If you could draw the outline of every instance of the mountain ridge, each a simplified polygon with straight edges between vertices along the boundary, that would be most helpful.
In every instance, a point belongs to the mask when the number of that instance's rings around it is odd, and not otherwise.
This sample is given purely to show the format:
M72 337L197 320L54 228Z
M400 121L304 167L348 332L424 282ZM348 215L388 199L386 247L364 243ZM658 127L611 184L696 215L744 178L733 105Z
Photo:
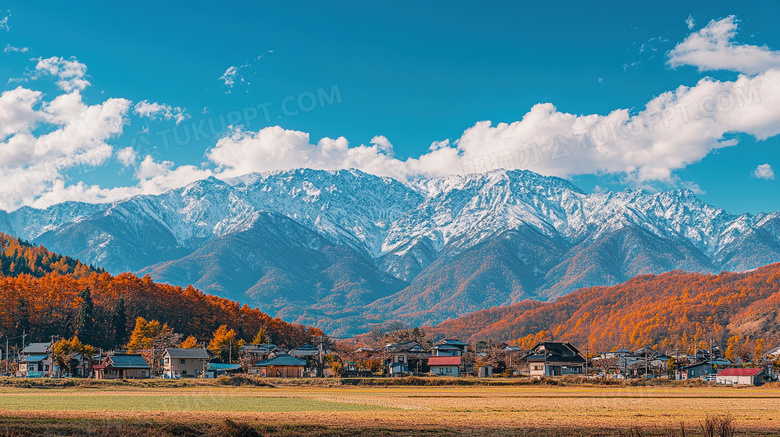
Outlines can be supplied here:
M486 173L404 181L371 175L357 170L295 170L248 174L225 180L209 178L154 196L141 196L106 204L62 203L43 210L23 207L13 212L0 212L0 229L116 273L124 271L148 273L156 280L183 286L194 282L206 292L250 301L265 311L348 335L367 331L374 324L398 318L413 324L433 324L492 306L512 304L527 299L552 300L583 287L617 284L638 275L681 269L697 272L742 271L780 261L780 213L734 215L705 203L688 189L653 193L633 189L587 194L565 179L540 175L526 170L499 170ZM229 241L243 248L232 251ZM302 248L316 243L318 248Z

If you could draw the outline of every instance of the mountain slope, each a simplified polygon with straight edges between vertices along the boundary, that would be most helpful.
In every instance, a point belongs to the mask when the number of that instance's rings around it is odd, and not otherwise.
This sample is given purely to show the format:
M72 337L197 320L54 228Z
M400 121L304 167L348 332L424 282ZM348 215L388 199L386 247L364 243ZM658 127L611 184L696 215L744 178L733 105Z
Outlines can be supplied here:
M57 255L41 247L32 247L4 234L0 234L0 245L5 253L1 260L29 260L23 263L32 269L13 274L0 273L0 324L5 334L11 337L25 333L31 341L47 341L54 335L69 337L75 333L81 301L77 294L89 288L94 306L94 332L79 332L81 339L100 347L121 346L114 341L115 324L114 315L117 302L120 297L124 300L126 316L125 324L126 332L131 330L137 316L168 323L178 333L195 336L200 340L206 340L218 326L225 324L237 331L240 337L249 342L262 326L275 343L296 347L310 340L311 335L321 335L321 330L312 330L302 325L292 325L234 301L205 294L190 286L185 288L155 283L148 277L141 278L127 273L113 276L103 271L91 268L75 260Z
M699 272L743 271L780 261L780 213L735 216L700 201L692 192L683 190L655 193L633 190L587 194L565 180L519 170L401 182L352 170L328 171L301 169L248 175L223 181L210 178L155 196L140 196L111 204L91 205L70 202L40 210L25 208L0 215L0 230L17 232L20 236L117 273L125 271L149 273L153 279L183 286L191 282L210 292L252 302L277 315L329 327L339 334L359 333L376 323L398 318L414 324L435 323L488 307L515 303L525 299L552 300L583 287L617 284L636 275L661 273L676 269Z
M567 295L552 303L519 302L512 305L484 310L442 323L429 329L432 333L472 340L483 339L513 341L529 335L533 337L543 331L542 336L575 342L583 349L598 350L609 350L615 347L638 348L662 343L679 344L685 338L722 341L727 335L738 334L776 341L780 340L780 331L775 323L780 309L780 264L775 264L745 273L724 273L713 275L675 271L656 276L650 275L639 276L617 286L586 288Z

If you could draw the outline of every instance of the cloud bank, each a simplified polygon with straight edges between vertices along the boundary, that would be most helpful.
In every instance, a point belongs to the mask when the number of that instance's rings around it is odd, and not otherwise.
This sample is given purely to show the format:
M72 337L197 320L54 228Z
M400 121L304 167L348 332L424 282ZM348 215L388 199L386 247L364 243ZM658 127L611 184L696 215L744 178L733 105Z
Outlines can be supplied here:
M477 122L454 140L435 141L421 156L397 158L391 140L379 134L366 144L350 144L346 137L313 139L308 133L275 126L254 131L232 126L205 155L202 165L180 165L168 160L157 160L137 147L114 147L131 115L180 123L190 116L182 108L146 100L133 104L128 99L112 98L94 106L85 103L80 93L91 84L86 79L86 66L77 60L55 57L36 60L35 74L55 80L62 94L47 101L41 92L21 87L0 94L0 177L9 182L0 187L0 209L13 209L23 205L46 206L68 200L94 202L118 200L139 194L156 194L211 176L227 178L253 172L300 168L331 169L357 168L372 174L409 179L488 171L499 168L525 168L542 174L566 177L584 174L612 174L622 176L627 183L640 186L657 182L677 183L674 172L700 160L715 150L736 145L738 133L763 140L780 134L780 72L777 53L768 48L734 43L738 22L735 17L726 17L693 32L667 54L669 66L692 65L702 70L725 69L741 73L736 79L724 82L705 77L692 86L681 86L653 98L637 110L617 109L605 114L575 114L562 111L551 103L538 103L512 123ZM120 169L133 169L134 186L106 188L81 182L71 183L66 171L81 166L99 166L110 160L117 162ZM771 180L775 174L766 163L755 170L752 176ZM238 76L228 70L223 78L226 86L234 84Z

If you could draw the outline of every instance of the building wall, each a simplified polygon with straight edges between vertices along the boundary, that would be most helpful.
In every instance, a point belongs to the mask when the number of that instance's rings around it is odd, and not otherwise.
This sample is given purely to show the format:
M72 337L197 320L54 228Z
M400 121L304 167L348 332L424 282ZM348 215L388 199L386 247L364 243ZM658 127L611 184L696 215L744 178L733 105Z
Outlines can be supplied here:
M542 362L531 362L530 361L529 366L530 371L529 372L531 376L546 376L547 374L547 370L545 364Z
M299 378L303 377L304 367L302 366L267 366L265 376L273 378L275 377L284 378Z
M717 376L717 383L720 384L746 385L754 385L755 383L760 381L760 378L749 376ZM759 379L759 381L755 380Z
M109 367L100 370L96 372L96 379L144 379L149 378L149 369L117 369Z
M451 376L456 377L460 375L459 369L460 370L459 366L443 366L432 365L430 368L430 372L436 375L443 376Z
M207 360L188 358L182 359L166 357L164 360L163 367L165 373L170 377L187 376L198 376L203 372L204 366L204 362Z

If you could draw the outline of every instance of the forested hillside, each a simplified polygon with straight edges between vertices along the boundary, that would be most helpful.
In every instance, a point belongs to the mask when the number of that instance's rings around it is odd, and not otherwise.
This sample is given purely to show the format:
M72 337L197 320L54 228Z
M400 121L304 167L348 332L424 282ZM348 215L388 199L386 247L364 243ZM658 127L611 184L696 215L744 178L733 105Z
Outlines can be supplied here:
M60 274L81 276L93 272L102 272L102 269L97 269L86 265L75 259L54 253L41 246L34 246L26 242L0 232L0 274L4 276L17 276L24 274L40 277L52 272L56 272Z
M239 338L249 341L262 327L273 342L294 347L310 340L311 335L320 335L322 331L299 325L292 325L234 301L205 294L190 286L185 288L155 283L148 276L141 278L126 272L115 276L85 265L73 259L59 256L41 247L33 247L5 234L0 234L2 273L0 277L0 328L5 335L14 336L26 331L28 341L47 341L51 336L70 337L75 333L83 300L78 294L88 289L92 300L93 332L79 332L79 338L96 346L107 348L122 345L122 335L116 336L116 330L130 332L137 316L166 323L177 333L206 340L221 324L237 331Z
M709 275L676 271L658 275L640 276L616 286L585 288L563 297L552 303L522 302L508 306L488 309L442 323L428 330L434 334L459 337L465 340L493 339L503 341L515 341L525 346L541 339L569 340L576 343L584 350L609 350L615 347L637 348L656 345L663 347L686 346L704 341L725 344L727 338L737 335L780 341L780 327L777 322L780 308L780 264L773 264L750 272Z

